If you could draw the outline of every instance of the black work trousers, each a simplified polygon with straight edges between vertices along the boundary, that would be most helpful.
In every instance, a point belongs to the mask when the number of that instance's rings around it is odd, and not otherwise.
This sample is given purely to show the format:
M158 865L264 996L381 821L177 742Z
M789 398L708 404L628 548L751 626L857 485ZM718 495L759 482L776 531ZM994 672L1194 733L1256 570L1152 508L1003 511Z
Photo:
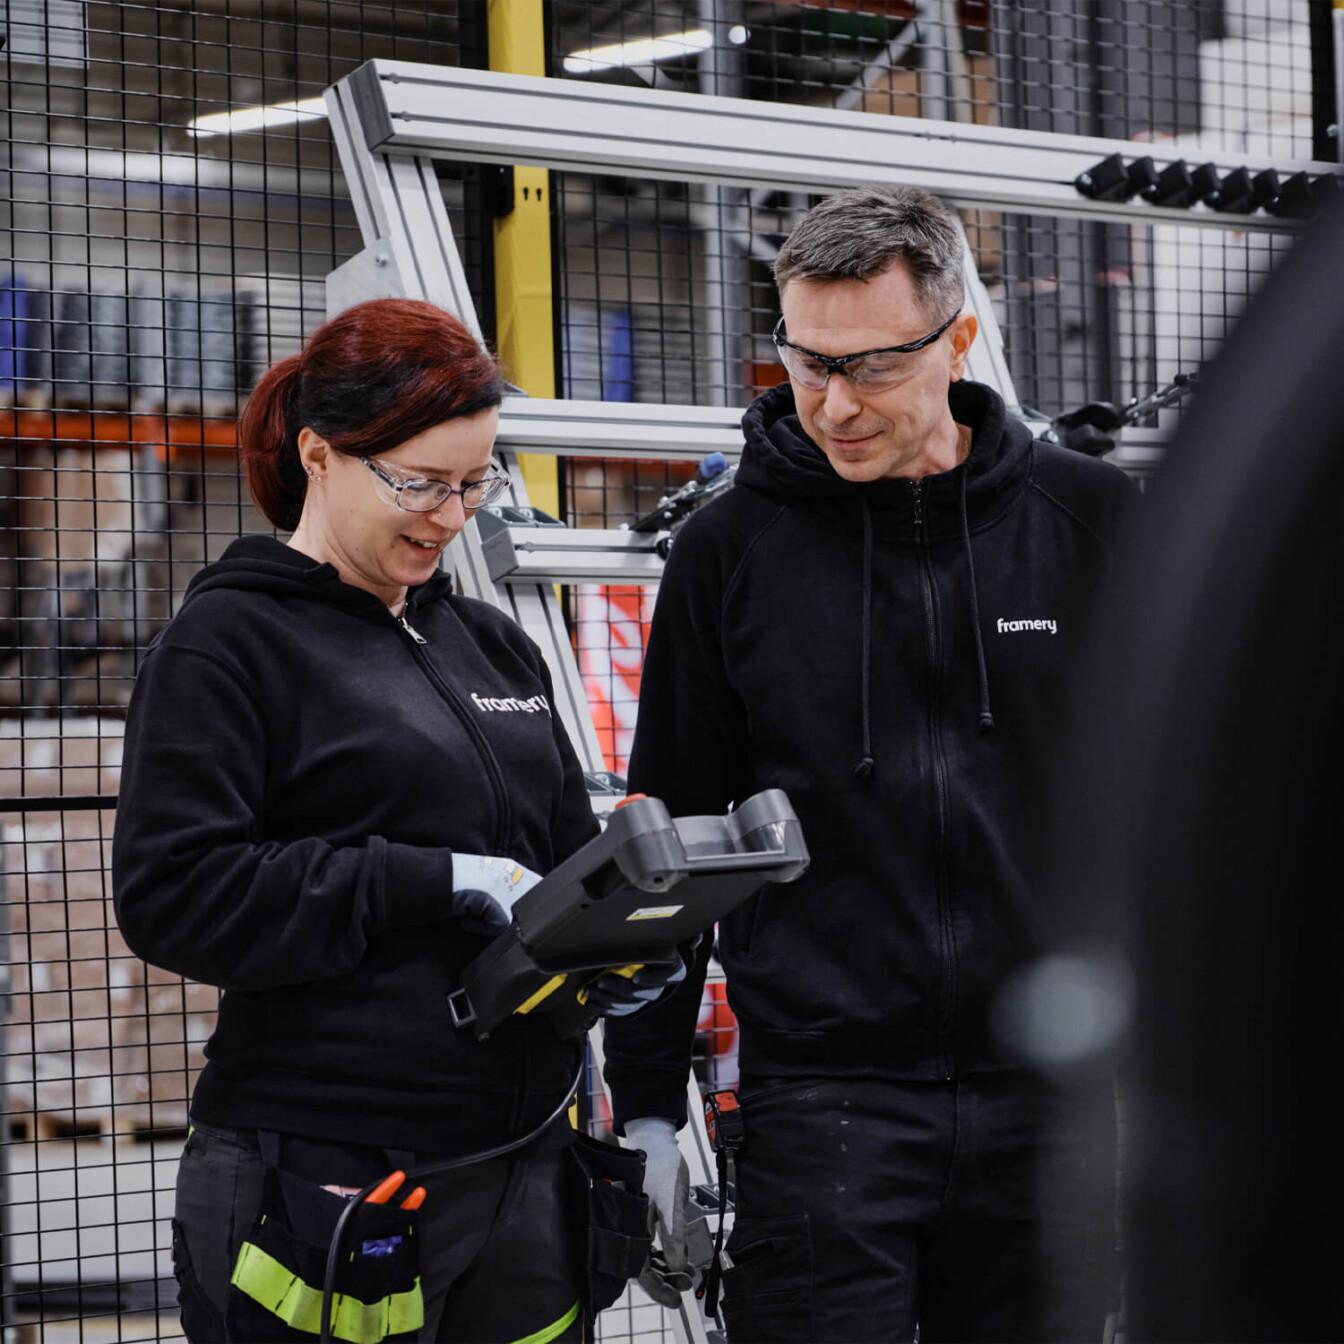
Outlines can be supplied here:
M1097 1143L1097 1108L1080 1117L1035 1079L1008 1073L976 1075L945 1083L826 1079L744 1079L740 1093L746 1137L738 1162L736 1217L728 1245L732 1266L725 1275L725 1319L731 1344L760 1344L807 1340L851 1344L913 1340L917 1326L921 1344L949 1341L1100 1341L1104 1326L1114 1229L1113 1110L1102 1143Z
M424 1179L428 1195L420 1214L420 1273L425 1323L416 1338L468 1344L503 1344L521 1339L543 1344L581 1339L579 1247L575 1246L563 1125L557 1143L545 1138L522 1153ZM263 1193L263 1161L256 1132L195 1123L180 1162L174 1221L174 1258L185 1333L191 1344L217 1344L226 1339L226 1305L238 1250L255 1223ZM392 1165L427 1165L435 1156L290 1140L281 1147L281 1165L307 1181L361 1187L387 1174Z

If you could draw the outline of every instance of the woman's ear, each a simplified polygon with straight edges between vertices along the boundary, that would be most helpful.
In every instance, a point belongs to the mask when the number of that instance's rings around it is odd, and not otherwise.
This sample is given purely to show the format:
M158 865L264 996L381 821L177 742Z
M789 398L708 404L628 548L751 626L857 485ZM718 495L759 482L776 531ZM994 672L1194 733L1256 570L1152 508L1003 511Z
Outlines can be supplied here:
M330 445L310 427L305 426L298 432L297 443L301 465L310 479L322 480L325 476L331 451Z

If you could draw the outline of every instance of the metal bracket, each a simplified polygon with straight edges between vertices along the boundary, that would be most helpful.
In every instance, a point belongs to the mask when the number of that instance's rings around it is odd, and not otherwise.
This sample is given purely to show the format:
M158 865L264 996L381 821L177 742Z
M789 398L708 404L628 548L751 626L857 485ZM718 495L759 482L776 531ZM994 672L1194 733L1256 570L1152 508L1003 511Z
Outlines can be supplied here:
M655 583L660 579L664 561L658 549L659 534L613 529L569 529L547 515L526 519L518 517L523 511L506 507L491 507L478 512L476 519L487 569L494 583L516 584L588 583L593 582Z
M405 285L389 247L380 239L349 259L326 277L326 304L328 312L340 312L359 303L375 299L402 297L406 294Z

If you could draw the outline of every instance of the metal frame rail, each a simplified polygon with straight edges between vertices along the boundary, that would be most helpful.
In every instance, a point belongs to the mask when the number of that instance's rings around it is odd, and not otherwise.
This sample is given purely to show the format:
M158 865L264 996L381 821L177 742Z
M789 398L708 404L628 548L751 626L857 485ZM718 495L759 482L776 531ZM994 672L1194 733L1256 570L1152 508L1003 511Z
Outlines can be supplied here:
M380 60L368 62L342 81L353 99L368 150L387 156L427 155L481 162L542 164L557 169L822 193L858 184L920 185L958 205L1131 223L1160 217L1208 227L1281 230L1298 222L1258 213L1223 212L1199 205L1174 211L1138 200L1102 200L1084 196L1076 180L1112 155L1133 159L1140 147L1133 142L907 117L592 84ZM1252 156L1212 164L1220 177L1244 166L1252 176L1266 169L1317 176L1339 174L1339 165L1306 161L1285 163ZM1158 174L1183 158L1177 147L1154 143L1141 145Z

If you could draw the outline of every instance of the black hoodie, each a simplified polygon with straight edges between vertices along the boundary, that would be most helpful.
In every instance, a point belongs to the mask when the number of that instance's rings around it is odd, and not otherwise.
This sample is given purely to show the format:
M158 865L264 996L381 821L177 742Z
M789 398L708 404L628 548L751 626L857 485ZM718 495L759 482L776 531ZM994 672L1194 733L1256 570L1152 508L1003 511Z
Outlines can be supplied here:
M1038 852L1048 777L1059 756L1062 713L1072 690L1066 678L1108 545L1134 486L1111 465L1033 439L990 387L962 381L949 389L953 418L974 431L968 460L945 474L856 485L843 480L801 429L787 385L758 398L744 416L745 447L734 489L690 520L677 537L659 593L644 671L630 785L665 800L673 814L717 813L761 788L783 787L799 814L813 862L801 881L762 892L720 926L720 950L739 1024L741 1069L756 1076L863 1073L929 1081L1001 1065L985 1021L992 990L1039 945ZM701 978L690 977L663 1005L606 1025L607 1070L618 1124L642 1114L681 1118Z
M201 1121L302 1133L310 1137L448 1153L465 1152L509 1139L555 1106L573 1074L578 1055L541 1021L514 1023L484 1044L452 1025L446 1001L467 961L486 944L453 922L452 851L508 855L542 875L597 832L578 762L552 706L551 682L540 652L514 622L490 605L453 594L445 575L410 592L403 625L374 595L340 581L337 572L268 537L238 540L192 581L180 612L149 648L130 705L113 852L113 881L117 918L130 947L147 961L225 990L191 1111Z

